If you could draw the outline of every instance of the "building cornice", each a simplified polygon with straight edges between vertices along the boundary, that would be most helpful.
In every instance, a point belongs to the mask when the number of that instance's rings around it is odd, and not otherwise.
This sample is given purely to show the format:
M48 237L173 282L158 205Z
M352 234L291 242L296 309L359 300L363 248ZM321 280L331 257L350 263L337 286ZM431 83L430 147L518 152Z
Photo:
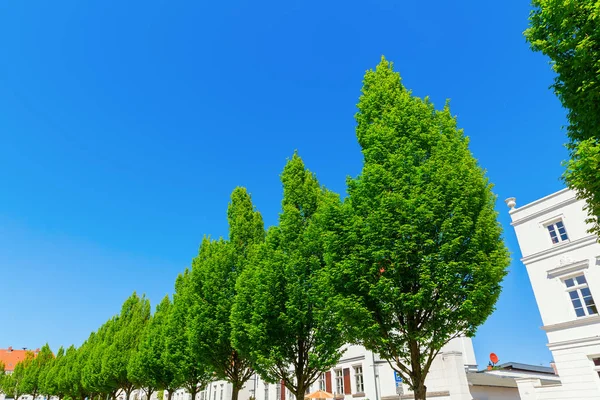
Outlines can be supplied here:
M516 226L523 223L539 217L554 211L562 208L579 200L574 196L573 197L538 211L526 216L519 219L513 220L511 223L512 226ZM516 211L519 211L523 208L521 208Z
M588 337L570 340L551 343L548 343L547 346L551 351L568 349L571 348L591 345L600 344L600 336L591 336L593 337Z
M582 260L580 261L574 262L557 267L548 271L547 272L548 278L555 278L561 276L567 275L574 272L580 271L589 267L589 260Z
M520 259L525 265L545 259L562 253L567 251L571 251L581 247L586 246L590 244L596 243L598 239L596 235L589 235L582 238L566 243L559 244L542 251L524 257Z
M570 188L565 188L542 198L514 209L508 212L511 214L511 215L527 209L544 202L548 200L558 196L570 190L568 189Z
M345 363L359 361L366 359L364 354L362 355L353 357L343 358L345 359L340 359L338 363Z
M569 328L582 326L596 324L600 324L600 315L593 316L585 317L578 318L574 320L543 326L542 329L547 332L552 332L558 330Z

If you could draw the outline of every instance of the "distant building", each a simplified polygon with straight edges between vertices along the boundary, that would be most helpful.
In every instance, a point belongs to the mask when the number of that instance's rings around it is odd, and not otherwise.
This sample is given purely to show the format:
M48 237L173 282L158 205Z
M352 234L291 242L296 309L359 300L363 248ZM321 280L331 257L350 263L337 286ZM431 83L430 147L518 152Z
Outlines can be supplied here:
M600 399L600 316L598 312L600 297L600 246L597 236L589 234L584 201L577 199L573 191L565 189L518 208L515 198L506 199L522 255L522 261L527 270L543 323L542 329L547 333L549 349L553 355L555 367L562 383L548 385L536 377L517 380L522 400L569 399Z
M30 350L16 350L11 347L6 348L8 349L0 349L0 362L4 364L6 373L12 373L16 364L24 360L28 352L32 352ZM40 351L37 349L33 352L35 356Z

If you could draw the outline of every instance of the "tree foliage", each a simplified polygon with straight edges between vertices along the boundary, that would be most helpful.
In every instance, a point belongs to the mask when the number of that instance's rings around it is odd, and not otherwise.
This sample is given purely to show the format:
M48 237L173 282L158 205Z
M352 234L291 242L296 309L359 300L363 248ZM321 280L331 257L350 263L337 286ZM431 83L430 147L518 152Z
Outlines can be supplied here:
M150 317L150 303L144 296L140 297L134 292L123 304L120 315L114 320L114 332L110 337L106 337L105 347L102 356L102 363L101 372L103 380L114 393L120 389L124 390L126 395L126 399L128 399L136 385L129 379L128 370L129 360L133 358L137 349L140 338Z
M192 317L190 313L192 306L191 279L189 270L186 270L176 278L175 292L168 322L165 361L165 367L171 369L174 374L174 387L183 387L188 391L193 399L200 388L204 388L213 378L213 372L204 360L193 340L193 334L191 328ZM168 400L171 400L173 392L168 390Z
M244 271L238 281L236 301L232 318L234 330L234 342L239 351L249 357L262 377L273 383L282 381L291 392L299 398L303 397L306 388L318 378L319 374L335 365L340 356L340 348L344 343L332 311L327 305L325 283L320 274L325 265L324 256L325 210L339 202L338 196L320 186L315 176L304 167L304 162L295 153L286 165L282 174L283 192L282 210L278 226L269 229L266 240L253 259L252 266Z
M238 187L232 193L227 215L229 226L229 240L212 241L205 237L201 244L198 256L193 261L189 293L192 307L192 317L190 321L190 330L196 353L208 364L218 377L229 381L233 387L232 400L237 400L238 392L253 373L249 360L241 355L233 346L231 335L232 330L231 311L236 294L236 280L247 267L255 245L264 241L264 226L261 214L255 210L250 196L244 188Z
M145 329L140 340L138 348L134 355L130 358L128 368L128 377L137 387L141 387L145 391L147 399L151 398L152 393L158 389L162 390L166 389L171 392L174 389L175 377L174 371L165 364L167 347L167 339L169 316L170 318L171 303L169 297L165 296L162 301L158 305L154 314Z
M600 214L600 136L600 0L533 0L532 4L534 8L530 15L530 25L524 35L534 51L540 51L551 59L552 66L557 75L552 86L562 104L568 111L568 124L567 132L569 139L568 147L571 156L564 177L569 186L577 191L579 197L586 200L589 222L593 224L592 232L600 235L600 225L597 218Z
M330 275L339 295L337 303L351 337L382 356L405 380L415 392L415 399L425 399L426 389L424 382L432 362L444 344L461 334L471 336L493 311L509 261L509 256L501 238L501 230L494 207L496 199L491 190L491 185L468 149L468 140L457 127L448 105L438 112L429 100L416 97L402 85L399 74L393 71L392 64L383 59L377 68L366 72L358 106L356 134L364 156L364 165L359 177L348 181L348 196L342 208L331 214L331 229L337 234L329 236Z

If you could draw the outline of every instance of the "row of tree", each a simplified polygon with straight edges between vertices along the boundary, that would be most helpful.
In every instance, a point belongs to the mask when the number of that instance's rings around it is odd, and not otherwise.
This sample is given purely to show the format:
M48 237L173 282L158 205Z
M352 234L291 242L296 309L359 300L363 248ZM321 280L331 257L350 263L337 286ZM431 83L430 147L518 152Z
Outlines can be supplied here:
M205 237L191 268L177 277L172 303L166 296L152 316L148 299L133 294L124 304L120 313L102 326L79 348L60 349L54 359L46 346L37 358L22 363L2 387L9 394L38 393L73 399L116 397L121 389L128 397L135 388L142 388L148 397L156 390L167 390L170 396L176 388L184 387L193 396L213 379L226 379L233 387L232 400L256 371L266 382L283 383L296 398L302 398L307 387L338 362L344 343L359 343L384 357L414 390L416 399L426 399L425 379L433 360L445 343L460 335L472 335L493 310L509 260L494 207L496 198L486 177L468 149L468 141L447 106L437 111L429 100L415 97L404 86L390 63L383 59L376 69L367 71L357 113L357 135L365 161L360 177L348 180L348 196L344 199L322 186L296 153L289 159L281 175L284 196L278 225L265 230L263 220L244 187L233 190L227 213L229 229L228 240ZM20 382L20 371L32 368L39 369L34 387Z

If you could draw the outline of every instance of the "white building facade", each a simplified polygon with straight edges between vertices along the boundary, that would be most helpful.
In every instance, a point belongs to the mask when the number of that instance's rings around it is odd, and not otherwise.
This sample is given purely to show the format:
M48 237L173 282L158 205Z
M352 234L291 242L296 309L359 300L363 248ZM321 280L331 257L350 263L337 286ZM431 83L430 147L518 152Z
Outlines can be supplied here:
M551 381L558 382L558 378L550 373L541 374L523 373L516 375L499 371L477 371L477 364L471 338L461 337L450 341L438 355L434 361L426 381L428 399L443 400L520 400L516 377L539 377L545 382ZM407 385L399 382L393 370L385 360L381 360L377 355L361 346L349 345L337 365L325 373L309 388L309 393L320 389L334 394L337 400L406 400L414 398ZM263 381L257 376L248 381L239 394L239 400L298 400L281 384L270 384ZM231 386L222 380L212 383L198 394L197 400L231 400ZM185 395L176 395L172 400L192 400Z
M589 234L584 201L577 199L573 191L565 189L518 208L514 197L506 200L522 255L522 261L527 270L543 323L543 328L548 338L548 348L552 353L561 384L545 385L537 378L517 379L522 400L571 399L600 399L600 316L598 311L600 307L600 248L597 236Z

